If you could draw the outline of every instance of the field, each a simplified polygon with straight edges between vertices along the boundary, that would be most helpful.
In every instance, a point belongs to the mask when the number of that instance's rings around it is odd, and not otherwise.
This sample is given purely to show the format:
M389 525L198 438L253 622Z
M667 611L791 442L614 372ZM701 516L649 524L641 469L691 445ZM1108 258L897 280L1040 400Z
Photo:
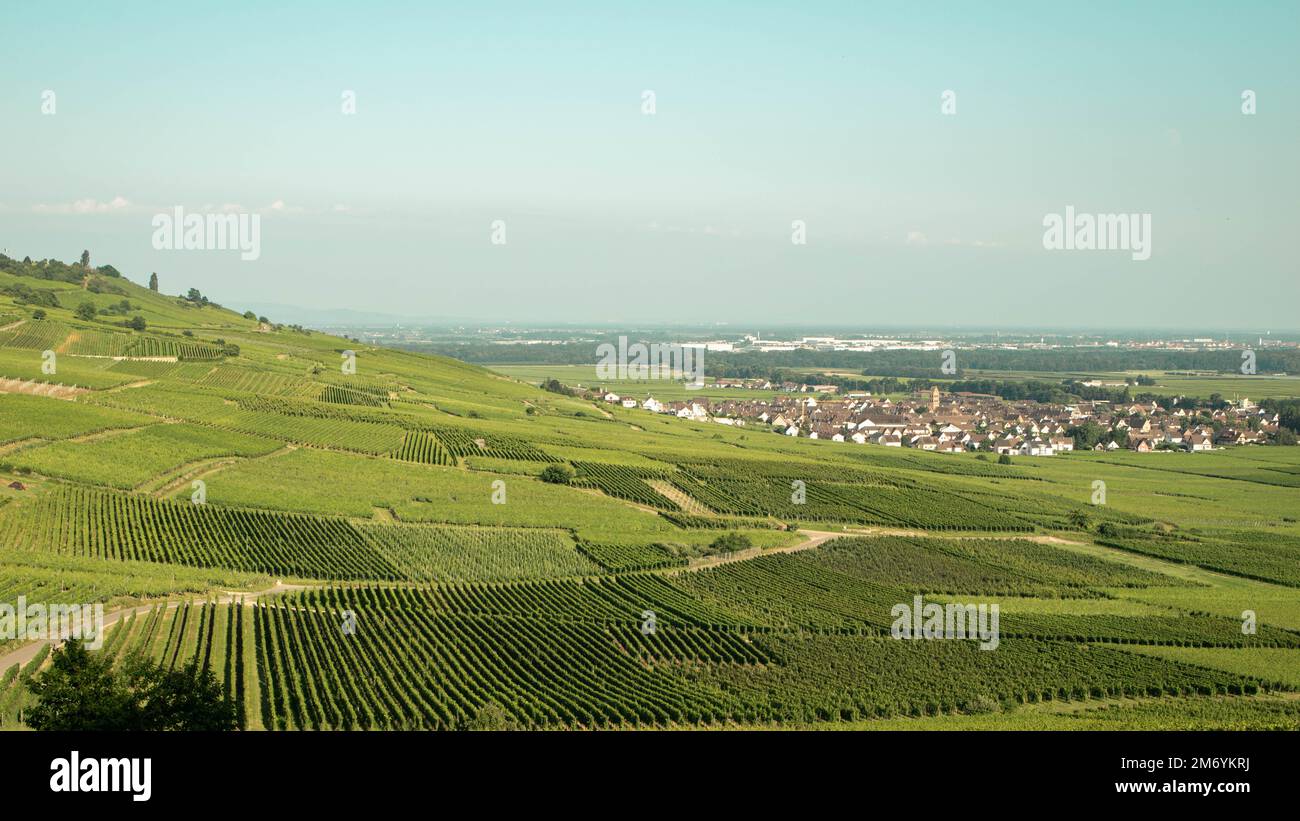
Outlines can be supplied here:
M256 321L116 280L117 292L86 297L108 307L125 297L148 322L147 332L77 317L66 307L87 293L74 284L44 280L60 301L44 318L0 296L0 544L0 602L103 602L115 618L102 651L117 659L137 650L170 667L195 659L218 675L247 730L553 728L1300 728L1300 448L1237 448L1206 454L1080 454L1001 465L988 459L780 437L760 430L694 423L543 391L535 383L594 381L565 366L483 368ZM996 641L923 632L898 638L899 607L908 612L919 598L945 612L997 608ZM28 697L22 682L48 665L48 644L0 639L0 725L14 729ZM1250 395L1296 390L1289 382L1156 375L1160 390ZM747 391L693 393L657 380L604 385L639 399L758 394ZM356 350L356 374L340 371L340 351ZM1096 480L1108 487L1105 505L1090 504ZM45 350L56 353L57 372L42 369Z

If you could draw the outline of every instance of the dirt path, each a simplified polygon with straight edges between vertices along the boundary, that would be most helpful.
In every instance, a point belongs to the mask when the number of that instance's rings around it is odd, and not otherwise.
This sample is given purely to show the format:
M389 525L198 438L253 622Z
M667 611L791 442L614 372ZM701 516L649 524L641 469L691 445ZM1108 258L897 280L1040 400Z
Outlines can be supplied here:
M661 495L675 503L688 514L702 516L715 516L714 512L666 480L658 480L646 479L646 484Z
M239 457L216 457L196 461L180 467L180 473L168 478L164 477L160 486L158 486L159 478L153 477L135 488L135 492L147 492L156 498L164 498L176 490L187 485L192 481L220 471L240 461Z
M243 606L250 606L261 597L308 589L315 585L286 584L278 579L274 586L258 591L221 591L215 598L216 603L227 604L242 601ZM0 675L15 663L24 665L33 659L44 645L53 643L58 644L61 640L46 639L33 642L0 656ZM152 611L162 600L153 603L120 608L104 614L104 631L121 620L133 614L144 614ZM167 603L168 610L185 604L188 600L172 600ZM194 604L202 603L212 600L211 598L197 598L188 601Z
M769 548L754 547L719 555L689 559L687 568L675 568L667 574L672 575L682 572L688 572L730 563L752 559L761 556L802 551L816 548L828 540L845 536L845 533L804 530L800 529L797 533L809 537L804 541L791 545Z
M61 385L45 382L7 378L0 378L0 393L15 393L70 400L80 394L89 392L88 389L73 386Z
M82 334L78 331L72 330L66 339L54 349L56 353L61 354L67 353L68 349L82 338Z
M884 526L848 528L843 535L856 536L896 536L941 539L964 540L1024 540L1043 544L1064 545L1086 545L1090 542L1073 541L1050 535L1029 533L1011 533L999 532L983 533L977 532L953 534L944 532L935 533L923 529L909 528L899 528Z

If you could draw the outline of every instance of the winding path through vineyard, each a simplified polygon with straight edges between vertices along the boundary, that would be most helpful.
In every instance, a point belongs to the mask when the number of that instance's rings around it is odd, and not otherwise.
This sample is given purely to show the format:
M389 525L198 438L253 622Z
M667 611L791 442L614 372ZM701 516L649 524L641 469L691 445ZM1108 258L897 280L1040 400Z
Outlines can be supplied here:
M239 600L248 607L262 597L309 589L315 585L287 584L277 580L274 586L262 590L245 592L233 591L224 591L213 600L218 604L229 604ZM56 642L51 639L36 641L0 656L0 670L5 670L16 663L24 665L36 656L45 645ZM133 614L144 614L150 612L157 606L158 602L121 608L105 613L103 626L105 630L122 619ZM187 603L189 600L175 600L167 603L167 608L172 609Z

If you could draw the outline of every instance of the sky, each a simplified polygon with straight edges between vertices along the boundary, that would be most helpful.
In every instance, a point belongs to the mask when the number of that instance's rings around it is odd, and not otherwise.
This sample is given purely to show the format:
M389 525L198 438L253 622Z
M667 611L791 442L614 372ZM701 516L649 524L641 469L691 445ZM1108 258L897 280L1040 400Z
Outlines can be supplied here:
M167 293L196 288L225 305L270 304L502 322L803 323L1004 327L1127 327L1274 330L1300 329L1300 268L1295 245L1300 214L1300 3L841 3L276 3L84 3L12 5L0 22L5 51L0 79L0 248L11 256L73 260L85 249L141 283L155 270ZM260 253L254 261L224 249L158 249L153 219L180 206L186 213L241 213L260 219ZM1150 215L1150 258L1136 260L1130 249L1046 249L1044 220L1069 206L1078 214ZM1255 114L1242 113L1244 91L1254 92Z

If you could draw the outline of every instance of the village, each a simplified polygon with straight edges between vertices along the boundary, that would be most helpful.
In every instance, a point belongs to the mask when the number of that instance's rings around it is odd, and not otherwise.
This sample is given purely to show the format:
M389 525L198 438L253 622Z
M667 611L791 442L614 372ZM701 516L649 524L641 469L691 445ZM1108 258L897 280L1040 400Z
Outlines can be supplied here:
M603 401L692 421L765 429L785 436L916 449L941 453L986 452L1002 455L1051 456L1079 449L1102 451L1207 451L1226 446L1269 443L1278 436L1280 417L1244 399L1221 409L1163 407L1155 402L1116 404L1105 401L1083 401L1073 404L1045 404L1029 400L1011 401L985 394L941 392L938 387L897 400L858 393L836 398L834 385L812 385L795 394L757 400L699 398L689 401L660 402L652 396L639 400L609 392L601 394Z

